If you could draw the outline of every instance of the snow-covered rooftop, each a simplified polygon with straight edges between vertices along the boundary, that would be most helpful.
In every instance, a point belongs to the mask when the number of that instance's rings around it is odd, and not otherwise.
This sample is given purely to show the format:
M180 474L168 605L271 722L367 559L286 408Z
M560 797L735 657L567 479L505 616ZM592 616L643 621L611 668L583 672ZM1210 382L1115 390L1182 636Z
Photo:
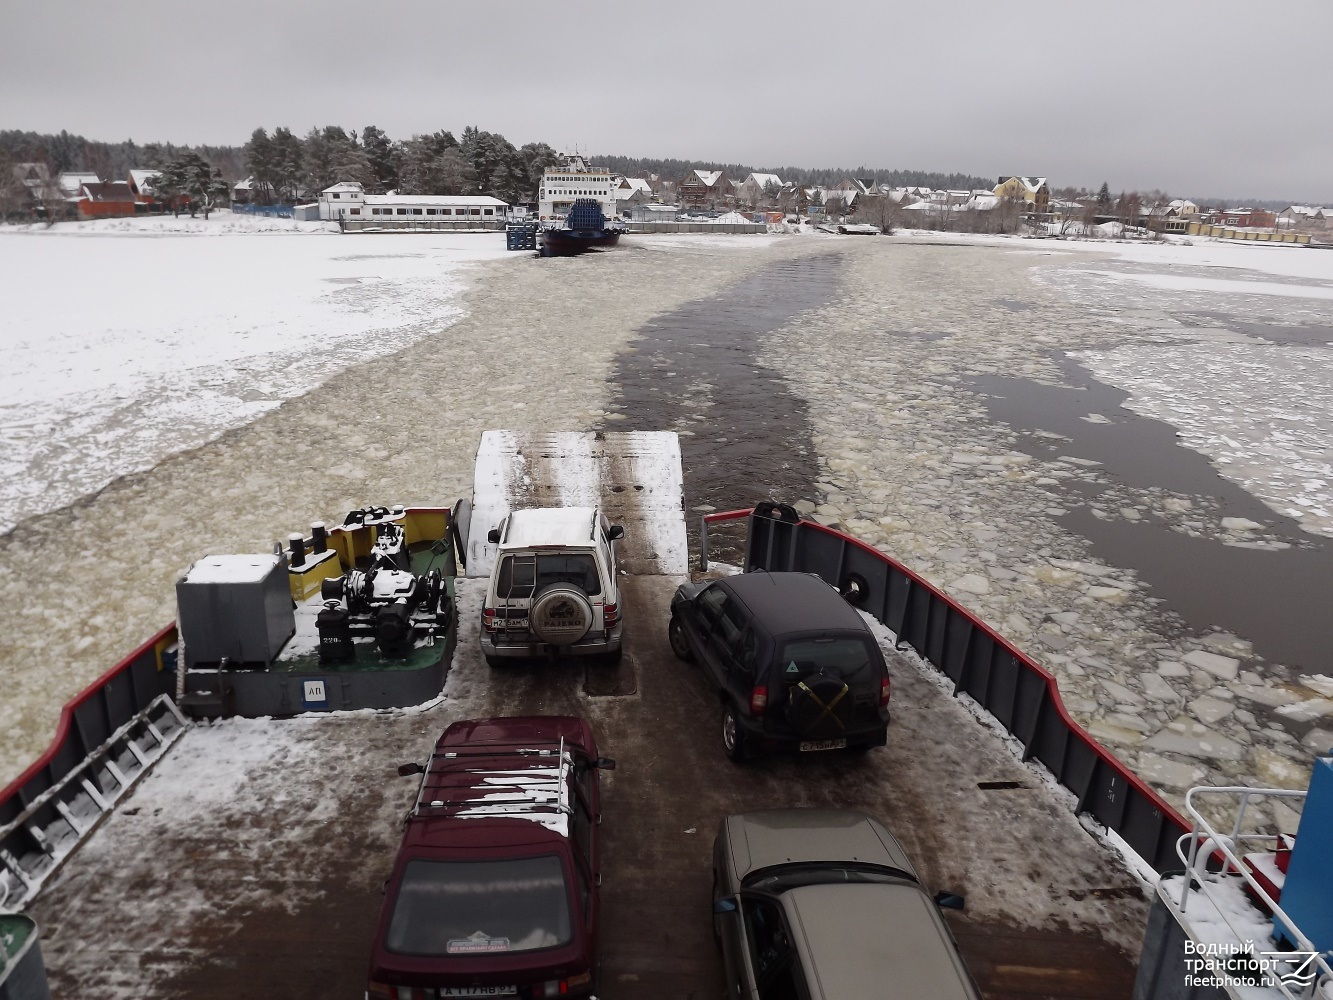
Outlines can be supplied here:
M758 186L762 188L766 188L770 185L782 186L783 182L778 175L770 173L765 173L751 172L745 180L752 181Z
M184 582L196 584L211 583L253 583L262 581L278 564L278 557L272 554L228 554L207 556L195 562L184 578Z
M382 195L366 195L364 200L366 205L391 205L400 206L415 205L448 207L455 206L475 207L479 206L503 208L507 207L507 203L490 196L460 196L384 194Z
M61 191L68 195L78 195L82 187L87 184L100 184L100 177L94 172L66 172L59 175L58 183Z
M140 193L152 194L153 182L160 174L160 170L154 169L136 169L129 170L130 180Z
M558 508L537 508L517 510L510 515L510 522L501 544L501 550L542 545L589 545L593 537L593 525L596 514L596 507L562 507Z
M717 184L722 175L723 171L716 171L694 170L693 173L705 186L712 187Z

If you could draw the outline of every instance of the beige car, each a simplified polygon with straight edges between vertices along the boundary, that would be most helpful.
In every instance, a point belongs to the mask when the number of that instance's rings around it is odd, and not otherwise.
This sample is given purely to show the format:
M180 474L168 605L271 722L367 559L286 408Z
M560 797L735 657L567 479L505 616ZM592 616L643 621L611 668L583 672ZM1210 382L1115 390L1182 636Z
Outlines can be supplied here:
M760 811L730 816L722 820L713 850L713 914L715 935L723 953L728 996L748 1000L856 1000L862 998L917 1000L981 1000L939 908L962 908L962 897L945 892L932 897L924 888L898 842L882 824L866 814L850 810L788 809Z

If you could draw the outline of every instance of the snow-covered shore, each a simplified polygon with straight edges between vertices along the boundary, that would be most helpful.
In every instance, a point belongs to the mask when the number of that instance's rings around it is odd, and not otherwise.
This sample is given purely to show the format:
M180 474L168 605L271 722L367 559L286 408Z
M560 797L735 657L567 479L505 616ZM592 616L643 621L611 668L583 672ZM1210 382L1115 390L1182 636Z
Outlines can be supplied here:
M292 399L359 361L396 352L457 320L461 313L457 301L468 265L505 256L502 234L386 234L354 239L327 232L327 225L218 214L208 221L179 218L108 220L18 231L0 227L0 272L14 289L0 318L0 347L7 361L0 373L0 430L7 443L0 455L0 533L29 516L58 508L105 486L118 476L152 467L169 455L193 448ZM284 231L304 237L281 240Z

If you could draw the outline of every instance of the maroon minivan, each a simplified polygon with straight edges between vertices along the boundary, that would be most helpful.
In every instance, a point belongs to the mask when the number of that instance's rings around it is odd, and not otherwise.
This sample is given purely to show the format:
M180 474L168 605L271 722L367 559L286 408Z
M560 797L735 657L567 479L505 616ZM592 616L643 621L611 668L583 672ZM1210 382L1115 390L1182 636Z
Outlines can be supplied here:
M417 798L408 818L377 928L370 964L367 1000L435 1000L447 997L583 997L596 991L598 967L600 770L614 768L614 761L599 757L589 723L579 718L534 716L461 721L446 728L427 764L403 764L399 774L423 774Z

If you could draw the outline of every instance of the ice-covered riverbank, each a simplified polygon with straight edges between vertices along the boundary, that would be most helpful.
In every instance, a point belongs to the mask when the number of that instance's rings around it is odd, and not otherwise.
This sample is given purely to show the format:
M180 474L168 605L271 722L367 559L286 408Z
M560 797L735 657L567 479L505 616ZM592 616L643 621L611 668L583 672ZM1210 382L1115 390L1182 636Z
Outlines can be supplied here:
M120 475L152 467L173 453L193 448L312 389L337 372L366 359L393 353L447 326L462 314L457 301L469 265L505 256L502 234L381 235L352 240L307 224L226 216L209 220L135 219L17 231L0 226L0 272L14 289L0 318L0 346L6 360L0 379L0 533L27 517L59 508L99 489Z

